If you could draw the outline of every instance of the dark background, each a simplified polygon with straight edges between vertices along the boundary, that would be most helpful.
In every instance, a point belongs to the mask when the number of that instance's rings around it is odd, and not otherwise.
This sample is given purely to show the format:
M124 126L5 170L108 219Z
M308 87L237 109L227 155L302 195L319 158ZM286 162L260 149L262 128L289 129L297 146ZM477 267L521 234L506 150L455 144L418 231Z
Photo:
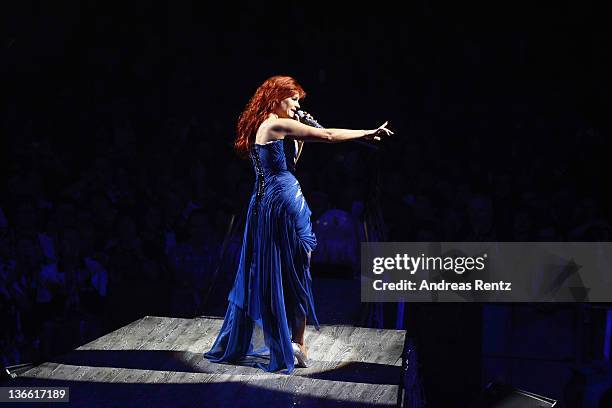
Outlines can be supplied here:
M249 163L238 160L231 149L237 117L256 88L270 75L293 75L309 94L301 105L327 127L374 128L386 120L395 134L375 152L354 143L306 146L297 173L316 221L332 208L351 215L353 224L372 223L370 239L393 241L427 240L448 241L606 241L610 239L609 164L612 51L608 10L593 2L454 4L420 1L403 4L351 4L336 11L313 5L293 7L258 4L215 4L214 8L201 2L126 2L119 5L100 1L24 1L1 5L2 130L0 204L6 223L0 223L2 271L3 365L38 360L69 349L146 314L191 315L213 311L224 299L206 299L210 271L223 264L223 283L231 282L231 259L239 244L241 218L255 179ZM361 321L376 327L406 328L418 341L425 390L432 407L471 399L487 381L496 380L576 404L581 371L593 365L606 367L603 327L609 319L607 310L579 305L406 305L405 317L398 320L396 306L384 306L384 319L373 320L370 306L362 313ZM90 278L68 270L88 270L84 258L92 260L108 274L107 292L89 284ZM39 275L50 264L72 277L62 284L43 283ZM56 345L54 334L83 320L87 329ZM314 276L329 276L331 259L315 259ZM220 251L232 214L236 225L224 253ZM317 234L321 245L338 237L321 229ZM54 251L45 250L40 234L47 236ZM191 301L184 301L194 285L200 290ZM47 284L51 300L38 293ZM365 238L357 232L345 241Z

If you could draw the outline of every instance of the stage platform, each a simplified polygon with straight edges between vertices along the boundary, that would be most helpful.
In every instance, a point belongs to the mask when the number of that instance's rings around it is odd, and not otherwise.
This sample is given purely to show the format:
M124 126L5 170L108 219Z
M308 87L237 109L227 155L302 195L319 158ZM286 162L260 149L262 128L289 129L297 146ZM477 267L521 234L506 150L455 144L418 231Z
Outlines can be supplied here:
M404 330L382 330L341 325L323 325L318 333L312 326L307 326L306 337L311 365L307 368L297 368L291 375L270 373L248 366L211 363L201 355L211 347L223 319L206 317L187 319L147 316L78 348L67 354L32 368L10 382L9 386L70 386L70 403L62 406L97 407L347 407L395 406L401 375L401 357L405 334Z

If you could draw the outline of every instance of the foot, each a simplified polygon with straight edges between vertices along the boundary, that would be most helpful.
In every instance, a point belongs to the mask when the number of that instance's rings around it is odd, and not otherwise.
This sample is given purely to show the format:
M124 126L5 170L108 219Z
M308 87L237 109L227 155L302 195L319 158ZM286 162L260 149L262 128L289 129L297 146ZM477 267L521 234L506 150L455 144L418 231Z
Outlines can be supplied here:
M294 342L292 342L292 346L294 355L296 358L298 362L297 366L300 367L307 368L308 366L308 360L305 346L299 344Z

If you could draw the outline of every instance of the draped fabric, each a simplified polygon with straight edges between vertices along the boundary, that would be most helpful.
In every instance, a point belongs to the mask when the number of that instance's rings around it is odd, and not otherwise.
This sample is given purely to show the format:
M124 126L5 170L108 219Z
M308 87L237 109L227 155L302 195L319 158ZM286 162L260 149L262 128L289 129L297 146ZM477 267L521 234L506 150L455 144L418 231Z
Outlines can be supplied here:
M274 141L264 145L255 144L251 152L251 159L257 177L248 209L240 259L234 283L228 297L228 306L222 327L211 349L203 356L214 362L251 363L267 371L285 370L288 374L294 371L294 358L291 342L292 334L299 321L306 317L319 329L312 296L309 253L317 246L310 219L311 212L302 193L299 183L289 168L293 168L295 157L295 149L288 149L283 146L294 141L287 139Z

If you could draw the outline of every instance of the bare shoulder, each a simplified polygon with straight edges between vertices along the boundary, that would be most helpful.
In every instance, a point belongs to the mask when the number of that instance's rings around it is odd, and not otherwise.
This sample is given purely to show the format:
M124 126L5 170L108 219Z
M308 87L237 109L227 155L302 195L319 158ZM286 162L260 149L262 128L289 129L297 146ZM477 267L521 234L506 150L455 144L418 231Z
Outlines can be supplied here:
M280 139L284 139L286 132L282 132L282 128L279 128L278 123L274 123L281 119L265 119L259 127L256 134L255 143L260 144L264 144Z

